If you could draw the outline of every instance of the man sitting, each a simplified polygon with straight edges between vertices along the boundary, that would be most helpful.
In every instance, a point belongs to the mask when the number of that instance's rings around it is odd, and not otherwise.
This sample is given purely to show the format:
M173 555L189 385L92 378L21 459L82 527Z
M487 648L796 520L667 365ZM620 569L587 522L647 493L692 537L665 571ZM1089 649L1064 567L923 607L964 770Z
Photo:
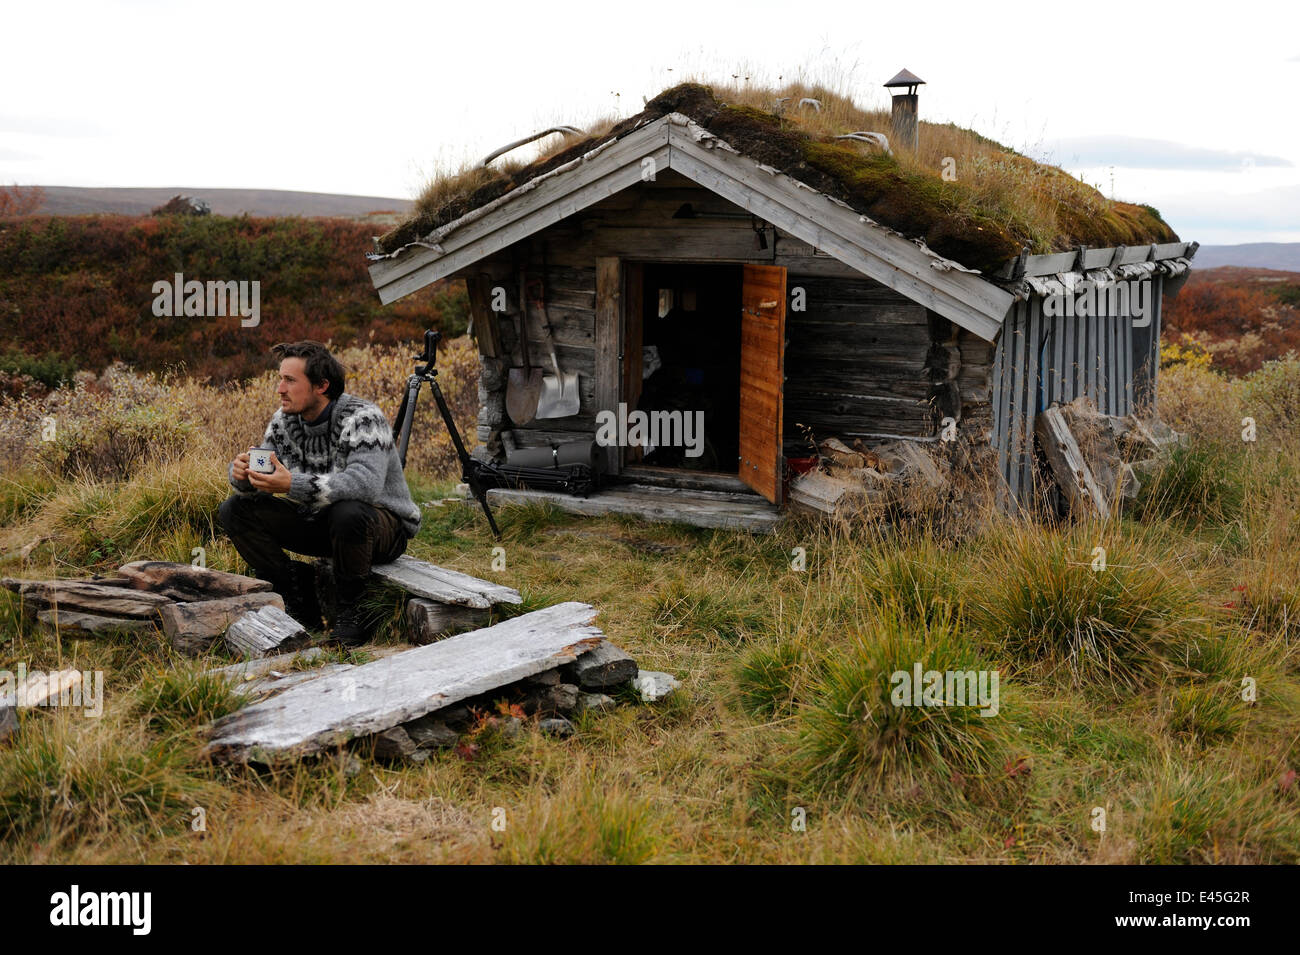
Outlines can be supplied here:
M360 603L372 565L395 561L419 530L422 514L412 500L393 439L391 425L377 406L344 391L344 369L323 344L313 341L277 344L271 351L280 360L279 405L267 427L260 446L271 449L274 473L264 474L249 469L249 453L240 453L229 466L229 481L236 491L219 506L220 522L256 576L269 581L285 601L286 611L311 631L323 628L312 565L289 558L284 549L305 555L332 558L338 614L328 643L358 647L370 636Z

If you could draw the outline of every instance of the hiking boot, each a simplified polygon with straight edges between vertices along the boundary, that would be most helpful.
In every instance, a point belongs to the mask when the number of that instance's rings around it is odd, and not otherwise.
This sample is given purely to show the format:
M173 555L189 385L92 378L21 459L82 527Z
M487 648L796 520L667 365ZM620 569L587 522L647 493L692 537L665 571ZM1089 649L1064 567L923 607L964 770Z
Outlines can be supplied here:
M366 584L365 579L356 580L338 576L335 582L335 592L337 596L337 613L331 633L323 643L348 648L358 647L368 642L373 630L368 617L361 607L361 599L364 593Z
M272 583L273 590L282 597L287 614L309 631L321 631L324 627L315 585L315 569L311 565L298 561L290 561L288 569L267 573L258 572L257 576Z

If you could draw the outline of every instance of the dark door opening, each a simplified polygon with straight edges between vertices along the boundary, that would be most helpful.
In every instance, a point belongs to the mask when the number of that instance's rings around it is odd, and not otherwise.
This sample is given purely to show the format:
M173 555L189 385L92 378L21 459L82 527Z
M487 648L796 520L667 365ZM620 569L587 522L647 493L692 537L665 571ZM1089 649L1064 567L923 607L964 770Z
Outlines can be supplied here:
M628 463L735 474L738 470L739 447L742 268L738 265L685 265L646 263L643 267L640 302L641 376L639 398L628 403L658 425L650 428L650 439L644 449L629 449ZM669 425L680 430L668 432Z

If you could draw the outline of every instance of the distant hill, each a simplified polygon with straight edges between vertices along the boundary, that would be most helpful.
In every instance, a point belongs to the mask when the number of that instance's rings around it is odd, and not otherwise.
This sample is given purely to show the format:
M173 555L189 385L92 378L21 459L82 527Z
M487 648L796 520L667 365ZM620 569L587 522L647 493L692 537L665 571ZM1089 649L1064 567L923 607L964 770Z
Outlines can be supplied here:
M1192 262L1196 269L1206 269L1226 266L1293 271L1300 271L1300 243L1247 243L1235 245L1204 245L1199 248Z
M214 214L231 216L243 213L256 217L278 217L285 216L363 218L374 212L388 212L404 218L409 212L412 201L393 198L328 194L282 190L232 189L181 187L107 188L44 186L46 201L37 213L49 215L111 214L144 215L178 194L206 200Z

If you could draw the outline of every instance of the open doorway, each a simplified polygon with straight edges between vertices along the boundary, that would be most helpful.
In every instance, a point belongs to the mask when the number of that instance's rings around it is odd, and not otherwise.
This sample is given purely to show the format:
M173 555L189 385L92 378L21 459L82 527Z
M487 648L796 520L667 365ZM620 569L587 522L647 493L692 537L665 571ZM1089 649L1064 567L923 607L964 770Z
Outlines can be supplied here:
M635 348L640 337L641 381L628 383L628 408L644 412L648 420L663 425L652 429L645 448L629 448L627 463L708 472L737 474L739 457L742 266L736 265L691 265L644 263L639 300L640 323L630 322L627 347ZM672 433L663 426L680 423L680 430Z

